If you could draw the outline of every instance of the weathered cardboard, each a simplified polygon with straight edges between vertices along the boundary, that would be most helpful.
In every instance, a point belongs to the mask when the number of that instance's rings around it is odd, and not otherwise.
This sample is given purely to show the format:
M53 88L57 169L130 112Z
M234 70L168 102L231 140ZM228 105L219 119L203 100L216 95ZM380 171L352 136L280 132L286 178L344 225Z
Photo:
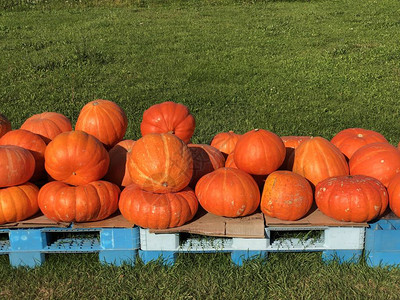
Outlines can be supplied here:
M55 227L69 227L71 223L67 222L56 222L47 218L47 217L40 213L39 213L35 215L34 216L22 221L10 223L8 223L0 225L0 228L5 229L31 228Z
M226 237L257 238L264 238L265 234L264 217L262 213L256 213L250 216L235 218L220 217L206 212L203 210L199 210L199 211L193 220L182 226L174 228L164 229L150 229L150 233L172 233L185 232L195 234L211 236Z
M135 225L126 220L119 212L117 212L106 219L99 221L89 222L73 223L72 228L131 228L135 226Z

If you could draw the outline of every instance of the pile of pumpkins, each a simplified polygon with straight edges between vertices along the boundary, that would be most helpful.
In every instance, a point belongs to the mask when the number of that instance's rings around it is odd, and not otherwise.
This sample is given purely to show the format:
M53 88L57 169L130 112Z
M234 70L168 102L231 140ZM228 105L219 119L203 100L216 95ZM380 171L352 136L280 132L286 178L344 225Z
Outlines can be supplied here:
M293 136L281 137L265 129L255 129L241 135L230 131L216 134L209 145L190 143L195 127L195 119L186 106L171 101L153 105L144 112L140 128L143 137L138 140L123 140L128 124L125 112L115 102L99 99L87 103L80 112L74 130L69 119L60 113L47 112L29 117L19 129L11 130L11 124L4 115L0 116L0 224L20 221L35 215L39 210L50 219L59 222L85 222L103 220L119 210L128 221L145 228L165 228L181 226L195 216L200 204L208 212L219 216L240 217L249 215L260 209L266 215L284 220L294 221L302 218L309 212L314 202L324 214L339 221L366 222L381 216L389 206L396 215L400 216L400 150L388 143L384 136L371 130L352 128L338 132L330 142L323 137Z

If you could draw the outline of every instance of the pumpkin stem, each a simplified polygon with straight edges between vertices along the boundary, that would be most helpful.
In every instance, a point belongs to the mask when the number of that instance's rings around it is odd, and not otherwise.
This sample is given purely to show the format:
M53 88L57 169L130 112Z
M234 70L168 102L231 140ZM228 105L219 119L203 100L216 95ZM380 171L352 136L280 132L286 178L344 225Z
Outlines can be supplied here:
M168 187L168 183L167 182L163 182L162 185L164 187Z
M173 134L175 134L175 131L173 130L169 131L168 132L168 133Z
M76 172L72 172L72 175L76 175Z
M95 106L99 104L96 100L95 102L92 103L93 106Z
M256 132L260 130L257 128L253 130Z

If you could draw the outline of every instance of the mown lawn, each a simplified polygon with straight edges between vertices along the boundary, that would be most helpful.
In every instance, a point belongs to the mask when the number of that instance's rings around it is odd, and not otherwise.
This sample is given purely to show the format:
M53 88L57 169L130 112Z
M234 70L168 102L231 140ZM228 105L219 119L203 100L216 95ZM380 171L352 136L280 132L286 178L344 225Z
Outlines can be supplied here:
M61 112L75 122L82 105L97 98L114 100L126 111L130 123L126 137L136 139L140 137L139 127L143 111L154 103L171 100L187 105L196 118L197 125L193 142L208 143L217 132L231 130L242 133L254 128L264 128L281 135L311 135L329 138L344 128L361 127L381 132L395 146L400 140L399 104L400 78L400 46L398 39L400 28L400 3L396 0L279 1L177 0L97 1L93 0L47 1L0 0L0 111L10 118L14 128L18 128L29 115L46 111ZM94 255L52 255L43 267L31 270L9 268L7 256L0 256L0 297L8 299L25 298L105 299L116 298L243 298L262 297L303 299L351 298L399 298L400 269L370 268L363 264L322 264L319 253L297 254L271 254L268 261L255 261L242 268L232 267L226 255L181 255L176 266L169 269L158 265L127 267L102 267Z

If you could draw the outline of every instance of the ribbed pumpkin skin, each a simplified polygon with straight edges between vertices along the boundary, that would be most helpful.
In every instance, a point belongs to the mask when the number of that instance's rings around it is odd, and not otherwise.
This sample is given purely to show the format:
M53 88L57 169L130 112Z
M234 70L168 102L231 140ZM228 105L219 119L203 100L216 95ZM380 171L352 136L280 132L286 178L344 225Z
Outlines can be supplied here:
M241 135L235 133L232 131L228 131L230 132L223 132L216 134L211 142L211 146L212 146L216 148L224 154L227 155L231 154L234 150L237 142L239 139Z
M10 145L4 145L0 147L0 188L3 187L13 186L22 184L30 180L34 172L35 168L35 160L33 156L30 151L25 149L18 146Z
M188 187L179 192L173 193L166 193L162 194L149 192L142 190L134 184L133 184L126 187L122 192L120 197L119 208L123 216L130 222L145 228L162 229L181 226L192 219L198 210L198 201L193 191Z
M362 147L354 153L349 162L350 170L350 175L366 175L377 179L383 183L387 187L390 181L396 174L400 172L400 150L388 143L373 143Z
M49 175L56 180L64 182L73 185L80 185L89 183L101 179L107 173L109 165L109 157L108 153L102 144L94 137L82 131L71 131L60 134L51 142L48 145L45 152L45 168Z
M250 175L238 169L228 168L220 168L202 177L198 182L195 189L195 192L201 206L207 211L218 216L233 217L240 217L248 215L254 212L258 207L260 203L260 193L256 182Z
M316 185L324 179L335 176L343 176L349 174L349 168L345 158L339 149L327 140L321 137L315 137L302 143L296 148L293 169L294 172L308 179L312 184Z
M238 169L234 161L234 152L233 152L227 156L225 163L225 167L228 168L233 168Z
M193 171L193 161L191 153L189 149L185 143L175 135L168 133L149 133L135 142L128 159L128 171L133 183L137 184L141 189L152 192L163 193L177 192L185 188L189 183L192 177Z
M389 205L391 210L399 217L400 217L400 173L396 175L390 180L388 187L389 203Z
M59 181L53 181L45 185L40 189L38 197L38 202L40 209L46 217L54 221L71 222L82 222L102 220L114 213L118 208L118 201L120 190L115 184L104 181L95 181L85 185L75 186L71 186Z
M109 168L107 173L104 178L106 180L116 184L119 186L129 186L132 182L127 169L127 159L131 151L135 141L131 140L123 140L117 144L109 151L110 161Z
M356 151L363 146L369 144L379 142L388 143L385 137L379 133L374 131L360 128L349 128L344 130L343 130L338 133L332 138L331 143L332 143L341 150L341 151L349 160Z
M203 144L187 144L192 154L193 162L193 173L192 178L189 184L191 188L194 188L199 179L203 176L219 168L224 167L225 163L225 159L222 153L217 149L209 145Z
M285 146L286 150L286 154L284 162L282 164L279 169L284 170L292 170L294 161L295 150L303 141L308 140L312 138L311 136L282 136L281 138Z
M237 167L242 170L250 174L257 175L266 175L278 169L285 159L286 149L280 137L269 131L262 129L256 129L242 135L237 142L234 153L234 160Z
M0 137L1 137L6 133L11 130L11 124L9 120L2 114L0 114Z
M189 143L195 129L195 118L190 114L189 110L185 105L169 101L153 105L144 112L142 121L140 125L142 136L144 136L150 133L173 133L186 143Z
M33 184L28 182L22 185L14 186L0 189L0 224L3 224L13 222L17 222L26 219L39 211L38 202L38 195L39 191L38 187Z
M266 215L283 220L289 220L293 221L301 218L307 214L311 207L313 202L313 192L310 184L305 178L295 173L288 171L275 171L268 176L265 182L260 204L261 210Z
M321 182L316 186L315 195L316 204L321 212L330 217L340 221L357 222L367 222L374 219L382 214L386 210L388 203L388 194L386 188L377 180L371 177L360 175L354 176L342 176L329 178Z
M72 126L70 120L62 114L54 112L45 112L43 113L34 115L29 118L22 124L21 128L32 132L39 135L45 142L47 144L52 140L58 135L63 132L72 131Z
M35 160L35 170L31 180L34 181L38 180L44 177L45 173L44 164L44 155L46 148L46 144L40 136L29 131L21 129L10 131L0 138L0 145L13 145L21 147L30 151L33 156Z
M108 100L98 99L86 104L81 110L75 126L75 130L80 130L95 136L108 149L112 148L115 145L122 140L126 132L128 121L125 112L114 102Z

